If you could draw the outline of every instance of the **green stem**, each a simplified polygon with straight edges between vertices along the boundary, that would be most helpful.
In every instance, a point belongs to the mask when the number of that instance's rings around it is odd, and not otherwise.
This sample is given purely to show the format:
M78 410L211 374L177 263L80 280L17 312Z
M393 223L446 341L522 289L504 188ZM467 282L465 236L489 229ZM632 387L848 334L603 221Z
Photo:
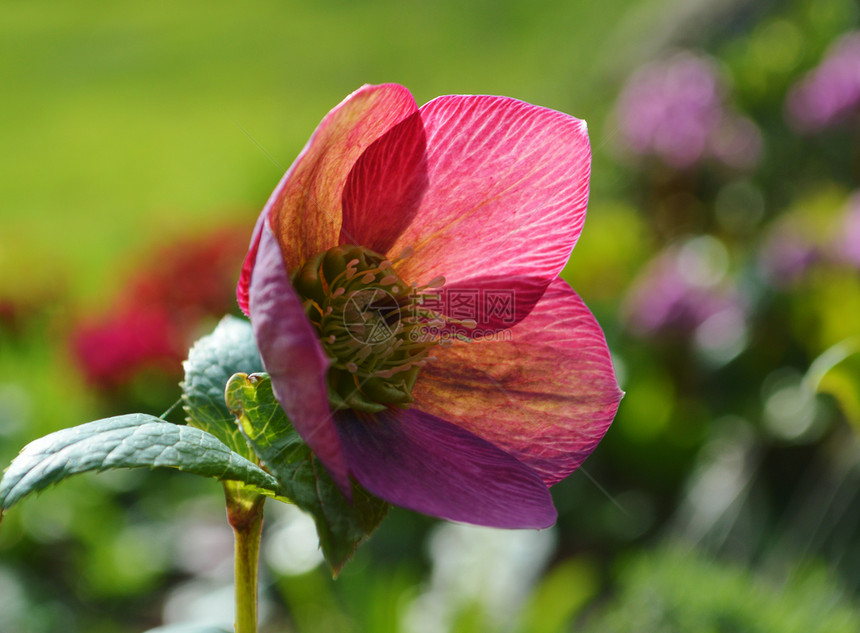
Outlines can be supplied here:
M257 633L257 599L258 565L263 516L264 497L249 491L237 482L225 482L224 486L227 505L228 520L234 532L235 550L235 606L236 610L235 633Z

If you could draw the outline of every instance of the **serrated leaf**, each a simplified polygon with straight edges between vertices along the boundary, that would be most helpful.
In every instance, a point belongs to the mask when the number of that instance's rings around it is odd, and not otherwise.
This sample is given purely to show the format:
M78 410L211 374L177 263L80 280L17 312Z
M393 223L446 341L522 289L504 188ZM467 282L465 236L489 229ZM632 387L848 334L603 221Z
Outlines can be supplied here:
M212 333L198 340L190 350L188 359L184 363L185 379L182 383L184 406L189 424L212 434L226 444L230 449L251 460L255 457L237 428L236 419L226 405L224 397L226 384L234 373L251 373L264 371L250 323L244 319L228 316L223 318Z
M200 429L173 424L146 414L130 414L95 421L49 434L28 444L12 462L0 482L0 511L6 510L26 496L45 488L75 474L119 468L168 467L225 481L241 481L261 491L273 493L279 489L277 480L255 464L230 449L216 437Z
M238 374L230 379L226 392L227 403L239 421L241 430L267 470L278 479L283 493L314 518L324 556L336 575L357 547L382 522L390 504L375 497L353 482L353 505L344 497L319 461L292 426L274 396L269 377L263 374L250 375Z

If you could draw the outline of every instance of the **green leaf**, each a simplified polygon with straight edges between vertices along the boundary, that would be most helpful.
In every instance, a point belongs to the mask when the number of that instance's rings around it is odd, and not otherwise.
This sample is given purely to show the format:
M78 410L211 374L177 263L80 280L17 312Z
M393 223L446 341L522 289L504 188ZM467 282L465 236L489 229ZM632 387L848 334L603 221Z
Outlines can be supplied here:
M168 467L225 481L239 480L270 495L279 489L277 480L253 463L231 450L213 435L196 428L173 424L146 414L130 414L99 420L53 433L29 443L12 462L0 482L0 513L25 497L75 474L119 468Z
M252 461L256 459L237 428L236 419L225 404L225 388L229 379L235 373L251 373L264 371L250 323L243 319L227 316L222 319L213 333L198 340L190 350L188 359L184 363L185 379L182 383L184 406L189 424L210 433L222 441L232 450Z
M854 337L842 341L822 353L811 365L804 379L806 386L814 392L828 393L836 400L848 421L852 424L856 432L860 432L860 337Z
M375 497L358 485L353 483L353 505L346 500L324 468L292 426L273 394L269 377L264 374L249 375L237 374L231 378L227 386L226 397L227 403L238 419L243 433L263 464L280 481L282 493L293 500L300 508L312 515L316 524L322 550L333 572L337 574L359 545L379 524L387 513L390 504Z

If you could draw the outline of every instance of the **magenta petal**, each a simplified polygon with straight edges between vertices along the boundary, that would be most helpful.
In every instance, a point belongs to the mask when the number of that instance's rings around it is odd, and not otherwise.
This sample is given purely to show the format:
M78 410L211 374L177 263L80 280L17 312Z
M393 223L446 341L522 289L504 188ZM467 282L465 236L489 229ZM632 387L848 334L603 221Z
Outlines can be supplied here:
M268 224L264 223L259 237L255 263L250 280L250 316L255 336L264 365L271 378L274 393L296 430L325 466L342 491L349 497L351 490L344 458L328 402L326 377L329 361L317 339L317 334L305 315L300 299L294 290L286 273L280 248Z
M450 348L437 347L432 352L437 359L424 367L413 390L416 406L434 415L450 421L500 447L540 474L546 484L556 483L575 470L594 449L609 427L623 394L618 387L602 330L583 302L563 280L556 279L526 318L510 329L470 343L455 342Z
M523 276L552 281L563 268L581 231L586 211L591 155L585 122L565 114L505 97L476 96L448 96L435 99L419 109L427 141L426 163L428 187L411 222L388 251L392 256L411 246L416 253L397 267L405 280L422 283L442 274L450 285L477 277Z
M351 473L369 491L396 505L441 518L480 525L508 528L544 528L553 525L557 516L549 491L535 472L492 444L444 420L416 409L390 410L374 416L358 416L351 412L338 412L338 428Z

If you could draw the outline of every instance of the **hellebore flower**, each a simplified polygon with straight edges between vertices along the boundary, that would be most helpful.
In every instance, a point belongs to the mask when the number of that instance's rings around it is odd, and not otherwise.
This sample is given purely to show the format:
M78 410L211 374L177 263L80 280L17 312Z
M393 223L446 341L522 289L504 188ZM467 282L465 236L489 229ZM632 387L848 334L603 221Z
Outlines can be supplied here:
M602 331L580 298L558 276L579 236L585 217L591 154L584 121L502 96L442 96L419 108L402 85L362 86L325 117L271 196L257 222L237 290L239 305L248 315L276 397L298 431L346 495L350 496L350 475L369 491L396 505L451 520L501 527L548 527L557 515L548 488L574 471L593 450L611 423L621 398Z

